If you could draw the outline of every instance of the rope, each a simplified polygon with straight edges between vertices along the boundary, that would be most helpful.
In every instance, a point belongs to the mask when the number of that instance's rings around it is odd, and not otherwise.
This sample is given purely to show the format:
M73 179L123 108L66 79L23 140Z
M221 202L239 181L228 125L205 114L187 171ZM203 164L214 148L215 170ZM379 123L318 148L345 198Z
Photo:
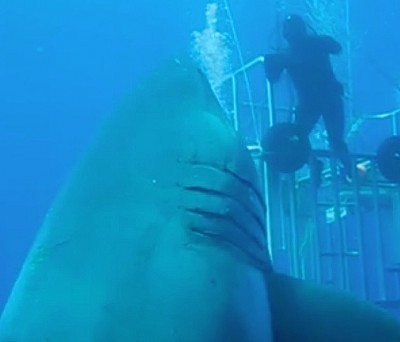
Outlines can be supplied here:
M241 48L238 39L237 33L235 28L232 14L229 5L228 0L224 0L225 9L226 11L233 36L233 38L241 67L239 70L243 72L246 90L250 104L251 102L250 110L252 119L253 127L257 144L261 143L260 142L260 135L258 129L257 121L254 107L253 103L254 103L252 94L251 92L249 79L246 70Z

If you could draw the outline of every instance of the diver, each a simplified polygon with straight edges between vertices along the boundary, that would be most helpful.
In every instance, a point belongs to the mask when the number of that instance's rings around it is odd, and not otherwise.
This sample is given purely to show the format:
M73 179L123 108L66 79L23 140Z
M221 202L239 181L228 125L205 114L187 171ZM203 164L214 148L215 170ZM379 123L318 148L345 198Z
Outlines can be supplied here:
M282 72L286 70L297 93L297 102L294 115L294 121L300 129L301 134L308 136L322 115L328 137L330 148L341 163L344 177L351 182L351 163L347 145L344 140L345 119L343 99L342 98L344 93L343 86L335 77L329 56L340 54L342 49L341 45L333 37L310 33L304 20L299 15L291 15L286 17L283 23L283 36L288 44L288 48L275 54L265 55L265 67L266 75L270 82L278 81ZM316 174L319 185L323 165L321 161L317 160L310 165Z

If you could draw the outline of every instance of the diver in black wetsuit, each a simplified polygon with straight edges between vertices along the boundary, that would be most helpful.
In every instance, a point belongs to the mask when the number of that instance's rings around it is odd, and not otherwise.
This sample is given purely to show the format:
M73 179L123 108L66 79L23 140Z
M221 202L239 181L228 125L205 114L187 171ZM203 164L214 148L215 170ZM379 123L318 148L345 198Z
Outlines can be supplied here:
M299 125L302 133L308 136L321 116L323 118L330 145L335 155L342 162L344 174L348 180L351 176L351 164L347 146L344 139L345 118L343 100L343 86L335 77L330 60L330 55L340 53L342 49L340 44L332 37L308 33L306 24L300 16L292 15L286 18L283 24L283 35L288 44L288 49L280 53L265 56L265 67L267 78L272 82L276 82L284 69L286 69L296 90L298 101L295 112L295 123ZM314 164L318 169L317 173L322 171L322 165L320 161Z

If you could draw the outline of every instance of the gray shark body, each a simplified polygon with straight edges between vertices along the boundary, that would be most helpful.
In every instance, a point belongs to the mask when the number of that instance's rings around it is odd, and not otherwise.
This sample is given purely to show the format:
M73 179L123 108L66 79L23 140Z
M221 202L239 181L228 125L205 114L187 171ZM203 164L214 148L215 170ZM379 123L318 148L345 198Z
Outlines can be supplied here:
M348 295L296 280L273 272L266 247L264 202L253 162L243 143L231 126L211 91L207 81L190 62L174 60L143 82L130 98L103 127L97 140L78 166L69 182L50 211L26 261L0 320L0 342L104 342L227 342L400 342L400 325L394 318L373 306Z
M265 243L264 207L255 170L245 147L231 127L202 74L191 63L174 60L143 82L126 103L122 105L103 127L98 138L78 167L48 215L16 283L0 322L0 341L30 342L99 341L180 341L184 342L217 341L271 341L269 309L265 275L271 270Z

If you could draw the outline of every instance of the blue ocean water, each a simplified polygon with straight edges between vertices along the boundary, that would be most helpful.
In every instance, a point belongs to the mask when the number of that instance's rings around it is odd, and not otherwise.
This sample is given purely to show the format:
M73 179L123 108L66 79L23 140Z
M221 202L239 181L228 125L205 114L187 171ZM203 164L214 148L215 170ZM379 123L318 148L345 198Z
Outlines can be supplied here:
M192 31L203 29L206 1L193 1L181 0L158 2L118 0L112 2L103 0L93 1L55 1L1 0L0 5L0 266L0 312L4 305L26 255L49 207L64 183L69 173L92 138L98 126L130 88L161 61L188 48ZM398 62L400 38L397 34L400 3L394 0L383 3L368 0L351 5L351 22L356 48L353 58L354 76L354 107L360 114L372 114L392 109L400 105L400 94L396 100L395 88L400 82L400 69ZM271 33L276 29L275 2L267 0L232 0L230 6L245 61L268 52ZM367 123L356 145L358 150L374 151L382 139L388 135L388 126ZM370 139L370 132L374 132L374 139Z
M71 169L87 146L99 124L139 79L166 58L188 49L192 31L204 28L205 1L188 1L158 2L156 7L152 2L119 0L114 2L101 0L97 1L21 1L0 1L0 152L2 157L0 179L0 311L4 304L24 259L49 207L65 181ZM267 13L266 4L242 1L232 7L236 15L249 11L237 21L242 27L241 35L248 37L246 53L250 57L262 53L263 39L257 39L258 31L266 32L266 25L259 11ZM259 28L242 24L245 19L254 17L260 22Z

